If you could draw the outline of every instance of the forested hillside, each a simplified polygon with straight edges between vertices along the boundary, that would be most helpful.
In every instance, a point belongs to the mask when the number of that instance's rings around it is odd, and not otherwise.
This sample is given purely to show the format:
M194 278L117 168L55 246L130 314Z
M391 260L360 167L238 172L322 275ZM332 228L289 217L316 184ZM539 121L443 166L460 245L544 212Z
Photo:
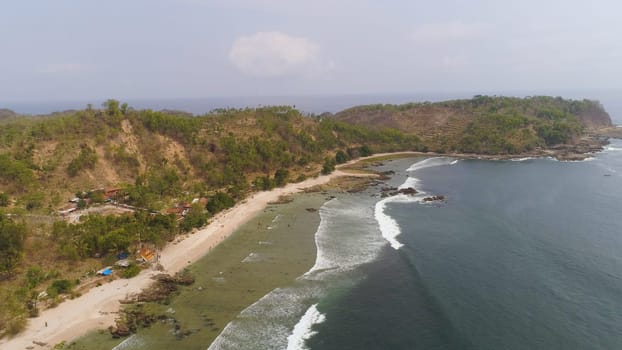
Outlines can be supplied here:
M109 100L98 110L89 105L85 110L56 113L50 116L20 116L8 110L0 110L0 335L17 332L25 325L26 316L35 316L42 305L49 307L90 287L83 277L115 262L120 254L134 252L145 244L159 249L180 234L202 226L216 213L232 206L253 191L266 190L334 170L335 164L377 152L406 151L458 152L503 155L557 147L561 144L575 144L591 130L612 125L609 116L597 102L566 100L548 97L516 98L477 96L473 99L433 103L360 106L333 115L309 116L287 106L239 109L223 109L199 116L173 111L136 110L115 100ZM133 263L118 277L130 277L141 270Z
M49 303L57 302L58 294L70 293L79 283L76 278L113 261L118 253L135 250L139 244L147 243L160 247L177 235L203 225L217 212L233 205L252 191L269 189L332 170L337 162L376 152L423 149L418 137L382 127L356 126L335 120L303 115L291 107L276 107L217 110L207 115L196 116L175 112L137 111L114 100L108 100L102 109L88 108L84 110L41 117L21 117L8 113L0 123L0 258L0 329L15 333L23 324L25 314L35 315L40 294L44 290ZM60 216L69 199L74 199L67 212L112 203L131 213L122 215L84 215L76 222Z
M457 100L434 103L412 103L401 105L374 105L354 107L336 114L335 119L357 125L384 125L411 134L418 135L429 149L440 152L456 152L486 154L512 154L531 151L537 148L545 148L563 144L571 144L577 142L580 137L593 130L611 126L611 119L600 103L588 100L568 100L557 97L540 96L523 98L476 96L467 100Z

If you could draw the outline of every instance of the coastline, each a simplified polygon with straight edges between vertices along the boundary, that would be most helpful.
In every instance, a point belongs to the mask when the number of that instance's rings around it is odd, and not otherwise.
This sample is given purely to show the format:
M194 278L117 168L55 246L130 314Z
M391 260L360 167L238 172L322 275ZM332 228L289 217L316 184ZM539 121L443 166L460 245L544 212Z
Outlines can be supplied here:
M26 348L35 344L42 349L50 349L62 341L70 341L95 330L105 328L113 324L121 305L119 301L146 288L154 281L150 278L162 272L149 269L143 271L137 276L131 279L118 279L94 288L81 296L64 302L54 308L43 310L38 317L29 319L28 325L24 331L11 338L0 339L0 347L14 349ZM325 184L336 178L344 176L369 176L369 174L350 174L337 169L330 174L308 179L299 183L291 183L283 187L264 192L255 193L232 208L216 215L207 226L192 234L180 237L174 242L167 245L161 252L160 262L166 273L174 274L208 254L212 249L225 240L244 224L260 213L269 203L277 201L279 197L302 192L310 188ZM385 156L389 154L379 154L368 157L356 159L339 167L347 166L366 159Z
M168 244L161 253L160 262L166 273L174 274L208 254L212 249L232 235L239 228L265 209L269 203L276 201L282 196L298 193L317 186L323 185L336 178L346 176L371 176L367 173L349 173L339 170L363 161L385 157L416 156L432 157L443 156L465 159L512 159L528 157L550 157L551 155L530 153L499 156L468 154L421 152L393 152L373 155L369 157L363 157L338 166L333 173L312 178L299 183L290 183L284 187L265 192L256 192L232 208L216 215L207 226L192 234L178 237L175 242ZM150 278L162 272L151 270L145 270L132 279L118 279L90 290L78 298L67 300L56 307L42 311L39 317L30 319L27 328L21 333L12 338L0 339L0 347L13 349L26 348L36 343L40 349L50 349L55 345L63 341L71 341L94 330L103 329L113 324L121 305L119 301L146 288L154 281ZM584 154L582 160L590 154Z
M195 281L192 285L182 286L165 302L143 302L123 306L123 313L143 312L159 320L150 323L148 327L141 327L131 336L114 339L107 330L92 331L66 343L63 349L84 350L104 350L130 348L164 350L173 348L188 349L205 349L219 337L232 322L236 322L249 307L276 290L295 288L300 284L298 278L312 267L317 257L316 233L321 221L319 210L334 195L347 195L329 190L325 192L300 193L290 196L291 201L270 204L257 215L241 226L236 232L206 255L186 268Z

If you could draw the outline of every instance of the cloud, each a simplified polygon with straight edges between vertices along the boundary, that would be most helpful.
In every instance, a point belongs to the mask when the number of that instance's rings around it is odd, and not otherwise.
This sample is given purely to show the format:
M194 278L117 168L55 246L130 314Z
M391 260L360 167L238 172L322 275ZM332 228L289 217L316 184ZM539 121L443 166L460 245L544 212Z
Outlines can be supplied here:
M64 63L52 63L41 66L37 71L43 74L55 74L78 73L82 73L87 72L93 70L93 65L81 63L69 62Z
M334 63L325 63L321 61L319 45L306 38L290 36L280 32L259 32L248 36L243 36L236 39L229 53L229 59L237 69L246 74L259 77L277 77L291 75L311 76L334 68Z
M418 43L435 43L453 41L466 41L481 38L485 33L483 26L481 24L473 23L464 23L460 21L453 21L451 22L446 22L430 23L419 26L412 34L412 39Z

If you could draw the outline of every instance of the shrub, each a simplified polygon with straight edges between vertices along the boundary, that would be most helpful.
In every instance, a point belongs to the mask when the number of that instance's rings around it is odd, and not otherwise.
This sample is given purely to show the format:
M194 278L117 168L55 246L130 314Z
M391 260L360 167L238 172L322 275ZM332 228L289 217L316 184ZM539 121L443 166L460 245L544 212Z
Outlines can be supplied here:
M367 145L363 145L359 150L360 154L361 157L365 157L370 156L374 153L372 151Z
M121 272L121 276L124 278L131 278L138 275L141 271L141 268L137 265L133 263L131 264Z
M333 159L327 158L324 163L322 169L322 174L326 175L332 173L335 169L335 163Z
M73 287L72 283L68 280L64 279L60 280L56 280L52 283L50 287L48 287L46 291L49 296L53 298L60 294L64 294L70 292L71 288Z
M86 169L94 169L98 159L95 151L89 147L85 145L81 150L78 156L70 162L67 168L67 173L72 177L76 176L81 170Z
M336 153L335 160L337 164L342 164L348 161L349 159L348 155L344 152L344 151L340 150Z
M4 207L8 206L10 202L9 197L6 193L2 192L0 192L0 207Z
M28 289L32 289L39 285L40 283L46 279L46 275L41 268L42 267L36 266L32 266L30 267L29 267L26 273L26 278L25 282L26 286Z
M222 192L219 192L209 198L206 208L212 215L217 213L223 210L234 206L235 202L233 198L226 193Z
M275 172L274 178L274 182L275 186L279 187L284 186L287 182L289 176L289 172L287 169L281 168Z
M19 333L23 330L24 330L27 324L27 320L22 316L19 316L7 322L6 332L10 335L15 335Z

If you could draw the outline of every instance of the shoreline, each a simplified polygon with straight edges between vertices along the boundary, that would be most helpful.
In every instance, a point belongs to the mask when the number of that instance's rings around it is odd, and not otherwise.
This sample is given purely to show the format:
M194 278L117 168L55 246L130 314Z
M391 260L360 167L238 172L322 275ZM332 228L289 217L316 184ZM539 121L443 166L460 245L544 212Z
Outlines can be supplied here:
M163 272L150 269L146 269L132 279L117 279L94 288L77 298L66 300L54 308L43 310L38 317L28 319L28 325L25 330L13 337L0 339L0 348L21 349L33 346L40 349L51 349L60 342L74 340L96 329L104 329L113 324L121 306L119 302L146 288L153 282L152 277ZM290 183L283 187L267 191L254 193L233 207L214 216L208 225L194 233L178 237L174 242L168 244L161 252L160 261L165 273L174 274L205 256L215 247L233 234L243 225L263 211L269 203L277 201L279 197L302 192L310 188L325 184L336 178L346 176L370 176L370 174L351 174L338 169L362 160L390 155L396 153L388 153L359 158L341 165L331 174L311 178L299 183Z
M506 155L489 155L405 151L377 154L367 157L362 157L337 166L336 170L330 174L308 179L299 183L290 183L283 187L267 191L254 193L233 207L214 216L208 225L193 233L178 237L175 241L168 244L161 252L160 261L165 273L174 274L205 256L214 248L233 234L243 225L256 216L272 202L278 201L279 197L299 193L314 187L325 184L336 178L347 176L366 177L375 175L368 173L352 173L339 170L360 162L386 157L416 156L427 157L452 157L462 159L504 160L528 157L555 157L555 155L529 153ZM138 276L130 279L117 279L94 288L79 297L65 301L54 308L43 310L38 317L28 319L28 325L24 331L11 338L0 339L0 347L14 349L26 348L34 345L40 349L51 349L60 342L74 340L92 331L105 328L113 324L121 306L119 301L146 288L153 282L152 277L163 272L150 269L142 271ZM587 158L592 154L586 152L580 160Z

